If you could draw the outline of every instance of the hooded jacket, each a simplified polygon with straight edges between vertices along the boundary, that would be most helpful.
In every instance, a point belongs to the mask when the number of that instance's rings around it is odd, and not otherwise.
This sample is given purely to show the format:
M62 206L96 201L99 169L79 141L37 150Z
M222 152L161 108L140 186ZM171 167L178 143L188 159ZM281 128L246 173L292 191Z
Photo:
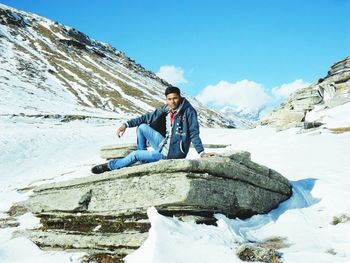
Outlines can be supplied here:
M182 97L182 101L178 108L178 111L176 115L171 128L169 148L167 159L177 159L186 158L187 154L188 154L191 142L199 154L205 151L199 136L199 125L196 111L186 98ZM146 123L159 132L162 136L166 138L166 117L171 109L167 105L163 105L154 111L130 120L126 122L127 127L136 127L141 124ZM159 146L162 148L163 144Z

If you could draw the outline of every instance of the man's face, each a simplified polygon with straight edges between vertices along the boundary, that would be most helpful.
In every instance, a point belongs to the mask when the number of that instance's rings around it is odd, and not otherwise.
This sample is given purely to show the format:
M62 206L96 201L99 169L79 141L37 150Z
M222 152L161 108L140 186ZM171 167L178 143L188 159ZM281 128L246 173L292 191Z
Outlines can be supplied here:
M174 110L180 105L181 101L181 96L176 93L171 93L166 96L166 102L170 109Z

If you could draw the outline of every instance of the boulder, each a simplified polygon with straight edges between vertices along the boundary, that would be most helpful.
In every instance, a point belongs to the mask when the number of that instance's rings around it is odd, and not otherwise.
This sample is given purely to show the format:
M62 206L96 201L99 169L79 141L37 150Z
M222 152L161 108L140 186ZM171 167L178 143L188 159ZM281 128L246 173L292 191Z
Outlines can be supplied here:
M269 262L280 263L279 256L278 252L275 249L271 248L267 248L254 245L247 244L243 244L238 248L237 253L236 251L238 257L243 261L254 262L258 261L261 262Z
M157 162L128 167L98 175L90 176L63 182L47 184L36 187L28 200L15 204L10 211L11 216L29 212L40 218L43 227L16 232L16 236L26 236L41 247L46 248L58 248L89 251L91 253L105 253L116 254L122 257L139 247L145 241L150 226L146 212L149 207L153 206L162 214L168 216L176 216L183 220L190 220L198 223L215 224L214 213L221 213L230 218L246 218L256 214L266 213L291 196L291 187L287 179L275 171L251 161L249 152L228 152L211 158L162 160Z

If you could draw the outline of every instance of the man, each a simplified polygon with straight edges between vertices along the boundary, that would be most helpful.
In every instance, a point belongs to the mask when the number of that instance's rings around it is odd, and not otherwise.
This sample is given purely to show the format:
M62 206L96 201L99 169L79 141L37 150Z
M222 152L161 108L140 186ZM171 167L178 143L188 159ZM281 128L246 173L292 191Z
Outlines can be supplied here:
M199 134L199 128L196 110L192 106L185 97L181 97L180 90L176 87L170 86L165 90L166 104L158 108L154 111L128 121L120 125L117 129L117 134L120 138L124 133L127 127L137 127L137 150L132 152L124 158L111 160L107 163L94 166L91 170L94 175L128 166L138 161L143 162L155 162L164 159L177 159L186 158L190 147L191 142L201 157L209 157L214 155L214 153L205 153ZM147 140L154 150L149 152L147 149Z

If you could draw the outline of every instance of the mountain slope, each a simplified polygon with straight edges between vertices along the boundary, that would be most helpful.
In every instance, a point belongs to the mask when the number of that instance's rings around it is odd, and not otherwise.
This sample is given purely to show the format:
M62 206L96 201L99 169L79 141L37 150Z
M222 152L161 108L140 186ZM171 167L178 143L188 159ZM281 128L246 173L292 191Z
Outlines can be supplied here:
M74 114L89 115L119 118L130 118L153 110L164 103L164 90L169 84L128 57L108 44L93 40L86 35L74 29L33 14L20 11L0 4L0 111L4 114ZM185 94L188 99L197 110L201 125L209 127L226 127L226 122L222 116Z

